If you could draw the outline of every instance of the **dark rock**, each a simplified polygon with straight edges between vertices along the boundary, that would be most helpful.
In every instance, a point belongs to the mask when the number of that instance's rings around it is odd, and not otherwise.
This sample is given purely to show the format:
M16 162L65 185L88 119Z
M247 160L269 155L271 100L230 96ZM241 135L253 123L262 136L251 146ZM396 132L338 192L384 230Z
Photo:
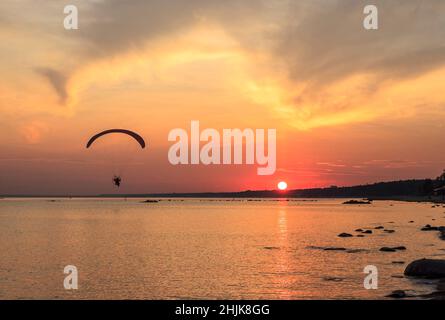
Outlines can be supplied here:
M403 264L406 262L402 261L392 261L392 264Z
M384 227L383 226L379 226L377 227L373 228L377 230L384 229Z
M407 296L406 292L402 290L396 290L394 291L390 294L385 297L397 298L399 299L402 298L406 298Z
M445 227L439 227L439 231L440 233L439 235L440 239L445 240Z
M407 223L414 223L414 221L410 221Z
M344 280L342 278L334 277L324 277L323 280L327 281L340 282Z
M343 202L343 204L372 204L372 202L368 200L351 200Z
M361 233L368 234L372 234L373 233L372 230L366 230Z
M337 236L339 237L353 237L353 235L348 233L342 233Z
M355 232L363 232L363 229L359 229L361 228L357 229L356 228Z
M416 260L410 263L406 268L404 272L406 276L420 277L429 278L445 278L445 260L431 259L422 259L420 260Z
M263 249L270 250L277 250L281 249L278 247L266 246L264 247L263 248Z
M157 203L160 201L158 200L152 200L148 199L148 200L143 201L140 203Z
M427 294L421 295L418 297L426 298L432 300L445 300L445 291L437 291Z
M385 229L384 231L383 229L384 232L389 233L393 233L396 231L394 230Z
M383 247L379 249L379 251L386 252L396 252L396 249L388 247Z
M344 251L348 250L346 248L338 247L327 247L323 248L323 250L328 251Z
M406 250L406 247L402 246L399 246L395 247L383 247L379 250L381 251L386 252L395 252L399 250Z
M428 224L426 225L422 228L421 227L421 231L438 231L439 229L439 227L432 226Z
M439 291L445 291L445 279L443 279L439 280L439 281L436 288L438 292Z
M356 235L356 237L361 237L361 238L366 236L364 235Z

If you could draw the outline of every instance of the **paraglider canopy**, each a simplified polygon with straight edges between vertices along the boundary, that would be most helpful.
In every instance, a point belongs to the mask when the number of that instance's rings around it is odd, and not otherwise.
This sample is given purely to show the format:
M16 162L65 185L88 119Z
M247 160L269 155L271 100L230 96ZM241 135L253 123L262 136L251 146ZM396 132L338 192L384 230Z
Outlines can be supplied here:
M146 145L144 139L138 134L132 131L124 129L110 129L101 132L91 137L87 143L86 148L88 148L99 138L105 135L113 133L119 133L128 135L136 140L143 149Z

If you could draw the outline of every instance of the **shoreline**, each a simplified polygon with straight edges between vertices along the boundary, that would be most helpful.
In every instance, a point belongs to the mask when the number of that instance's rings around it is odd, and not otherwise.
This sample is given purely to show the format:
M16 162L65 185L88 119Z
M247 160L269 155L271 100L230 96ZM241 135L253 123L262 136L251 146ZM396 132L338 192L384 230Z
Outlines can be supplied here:
M445 204L445 200L440 197L408 196L366 197L302 197L278 195L274 197L249 196L231 195L228 193L223 195L218 193L212 194L202 194L199 193L195 194L129 194L123 195L115 194L97 195L76 195L72 196L68 195L8 195L0 196L0 200L9 199L73 199L96 199L132 199L173 199L177 198L188 199L238 199L243 200L254 199L267 200L276 199L300 201L314 201L322 199L365 199L371 201L389 201L412 202L422 203Z

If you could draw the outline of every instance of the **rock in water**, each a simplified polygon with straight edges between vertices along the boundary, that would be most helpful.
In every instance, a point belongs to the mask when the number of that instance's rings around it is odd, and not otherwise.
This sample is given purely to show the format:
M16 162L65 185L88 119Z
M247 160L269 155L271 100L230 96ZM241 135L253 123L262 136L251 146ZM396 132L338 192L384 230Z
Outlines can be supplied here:
M343 204L372 204L372 202L368 200L351 200L343 202Z
M429 278L445 278L445 260L431 259L422 259L420 260L416 260L410 263L406 268L404 272L406 276L420 277Z
M143 201L140 203L157 203L160 201L158 200L152 200L148 199L148 200Z
M439 227L439 231L440 233L439 235L440 239L445 240L445 227Z
M395 252L399 250L406 250L406 247L404 246L399 246L395 247L383 247L379 250L381 251L386 252Z
M438 231L440 227L432 226L428 224L426 225L422 228L421 227L421 231Z
M387 295L387 297L396 298L403 298L407 297L407 295L405 291L401 290L396 290L391 293L392 294Z
M342 233L337 236L339 237L353 237L353 235L348 233Z
M387 247L383 247L378 251L387 252L396 252L396 249Z

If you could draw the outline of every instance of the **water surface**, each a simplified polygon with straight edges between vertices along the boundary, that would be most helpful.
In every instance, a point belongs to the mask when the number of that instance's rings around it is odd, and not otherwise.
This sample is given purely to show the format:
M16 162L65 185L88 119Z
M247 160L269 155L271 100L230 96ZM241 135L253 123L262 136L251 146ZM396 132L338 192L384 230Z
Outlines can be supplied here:
M412 290L416 293L430 292L434 288L424 281L403 278L403 271L409 261L425 257L445 258L445 242L441 241L435 232L420 232L420 227L426 224L445 225L444 208L422 203L379 201L369 205L343 205L341 199L306 201L258 201L214 199L165 199L158 203L141 203L141 199L38 199L0 199L0 298L7 299L241 299L380 299L395 289ZM79 270L79 289L68 291L63 288L63 267L74 264ZM375 265L379 270L378 290L365 290L363 268L367 265ZM357 235L356 228L373 228L381 225L396 232L391 234L378 230L364 237L340 238L336 236L343 231ZM318 247L339 247L367 250L353 253L322 250ZM380 246L406 246L408 250L391 253L379 252Z

